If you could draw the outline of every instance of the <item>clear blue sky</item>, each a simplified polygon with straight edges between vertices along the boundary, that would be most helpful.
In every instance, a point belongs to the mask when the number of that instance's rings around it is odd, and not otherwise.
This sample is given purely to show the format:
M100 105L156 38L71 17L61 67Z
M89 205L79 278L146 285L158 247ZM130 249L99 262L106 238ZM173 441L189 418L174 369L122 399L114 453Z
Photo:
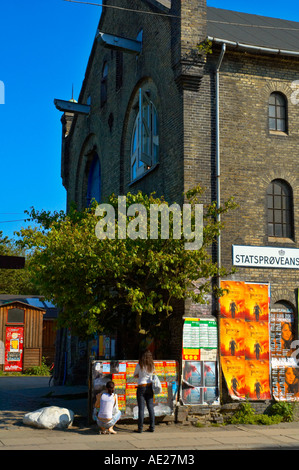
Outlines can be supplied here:
M73 85L75 100L79 95L93 41L101 14L101 7L71 3L61 0L2 0L0 10L0 80L5 84L5 104L0 104L0 159L1 163L0 196L0 228L6 236L13 237L13 232L26 225L18 219L24 219L24 211L32 206L39 210L66 210L66 193L60 177L61 139L61 113L54 107L53 98L70 99ZM299 0L290 0L284 3L277 0L252 1L222 0L208 0L209 6L299 21ZM100 0L91 0L101 4Z

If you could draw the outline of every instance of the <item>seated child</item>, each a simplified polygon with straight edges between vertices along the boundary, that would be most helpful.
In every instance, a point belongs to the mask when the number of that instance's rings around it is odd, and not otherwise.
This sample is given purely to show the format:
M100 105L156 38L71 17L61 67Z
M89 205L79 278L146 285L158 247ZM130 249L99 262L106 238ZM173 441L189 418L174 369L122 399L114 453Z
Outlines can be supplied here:
M121 416L121 411L118 410L117 394L114 393L114 382L110 381L106 385L107 392L106 390L97 395L96 399L95 408L99 410L97 413L97 423L100 429L100 433L105 434L116 434L116 431L114 431L113 427L120 418Z

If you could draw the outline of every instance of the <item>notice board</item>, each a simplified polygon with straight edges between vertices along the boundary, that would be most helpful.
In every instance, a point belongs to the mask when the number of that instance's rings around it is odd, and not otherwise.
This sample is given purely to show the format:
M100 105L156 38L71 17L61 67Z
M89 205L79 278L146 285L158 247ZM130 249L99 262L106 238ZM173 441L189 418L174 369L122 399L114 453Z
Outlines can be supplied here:
M218 351L218 344L217 323L214 317L205 316L201 317L184 318L183 335L182 364L181 393L181 399L183 404L188 405L214 405L219 404L218 369L217 355Z
M91 362L90 391L90 407L92 409L96 400L96 395L106 389L106 383L111 379L115 385L115 392L118 396L118 406L122 414L121 419L138 419L138 410L136 393L137 389L137 378L134 378L134 373L138 360L129 361L125 360L95 360ZM179 369L178 362L173 360L154 360L156 374L159 378L162 386L162 391L159 395L154 395L154 406L155 416L164 416L173 414L178 394L178 379ZM149 415L145 406L145 417Z
M271 363L272 389L273 397L278 401L299 401L299 379L298 352L296 349L298 346L298 341L295 340L296 336L295 325L295 316L292 310L281 306L276 308L271 308L270 336L271 350Z

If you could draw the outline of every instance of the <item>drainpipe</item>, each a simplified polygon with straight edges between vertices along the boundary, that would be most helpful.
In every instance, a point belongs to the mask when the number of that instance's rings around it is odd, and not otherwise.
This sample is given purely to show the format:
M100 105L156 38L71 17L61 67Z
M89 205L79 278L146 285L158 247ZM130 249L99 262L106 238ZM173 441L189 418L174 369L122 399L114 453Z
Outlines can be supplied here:
M220 177L221 173L220 168L220 130L219 113L220 105L219 101L220 95L219 87L220 69L226 50L226 45L227 44L223 43L221 52L215 72L216 103L216 190L217 194L216 196L217 210L220 206ZM221 267L221 234L219 233L217 240L217 265L218 271ZM220 358L220 305L218 300L217 310L218 316L218 353ZM219 360L219 394L222 398L222 371ZM220 288L220 283L221 281L219 273L217 279L217 287ZM217 214L217 221L219 224L221 219L220 214Z
M219 120L220 96L219 85L220 73L220 69L226 50L226 45L227 44L223 43L221 52L217 66L215 72L216 98L216 190L217 196L216 194L217 209L219 209L221 204L221 200L220 195L221 191L220 182L221 171L220 164L220 124ZM221 234L219 234L217 240L217 263L218 271L221 267ZM220 287L220 277L218 274L217 284L218 282L218 287ZM221 223L220 222L220 214L217 215L217 222Z

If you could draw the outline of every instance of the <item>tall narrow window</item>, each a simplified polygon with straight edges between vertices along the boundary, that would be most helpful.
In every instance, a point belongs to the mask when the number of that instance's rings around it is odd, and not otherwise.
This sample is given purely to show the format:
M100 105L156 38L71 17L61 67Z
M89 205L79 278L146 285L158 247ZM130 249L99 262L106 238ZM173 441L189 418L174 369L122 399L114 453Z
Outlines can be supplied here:
M267 191L267 205L268 227L268 236L273 237L293 238L294 234L293 223L293 199L291 187L284 180L274 180L269 184Z
M116 53L116 91L117 91L122 87L123 81L123 52L117 50Z
M276 131L287 132L287 105L285 97L280 93L271 93L269 100L269 130Z
M90 167L88 176L87 197L86 204L88 208L94 198L99 204L101 201L101 170L100 161L98 156L97 153L94 157Z
M158 162L159 142L158 123L157 112L155 106L150 100L147 94L140 89L139 92L139 111L134 124L131 145L131 180L133 180L140 176L152 166Z
M102 106L106 103L107 99L108 78L108 66L107 62L105 62L102 69L101 86L101 106Z

